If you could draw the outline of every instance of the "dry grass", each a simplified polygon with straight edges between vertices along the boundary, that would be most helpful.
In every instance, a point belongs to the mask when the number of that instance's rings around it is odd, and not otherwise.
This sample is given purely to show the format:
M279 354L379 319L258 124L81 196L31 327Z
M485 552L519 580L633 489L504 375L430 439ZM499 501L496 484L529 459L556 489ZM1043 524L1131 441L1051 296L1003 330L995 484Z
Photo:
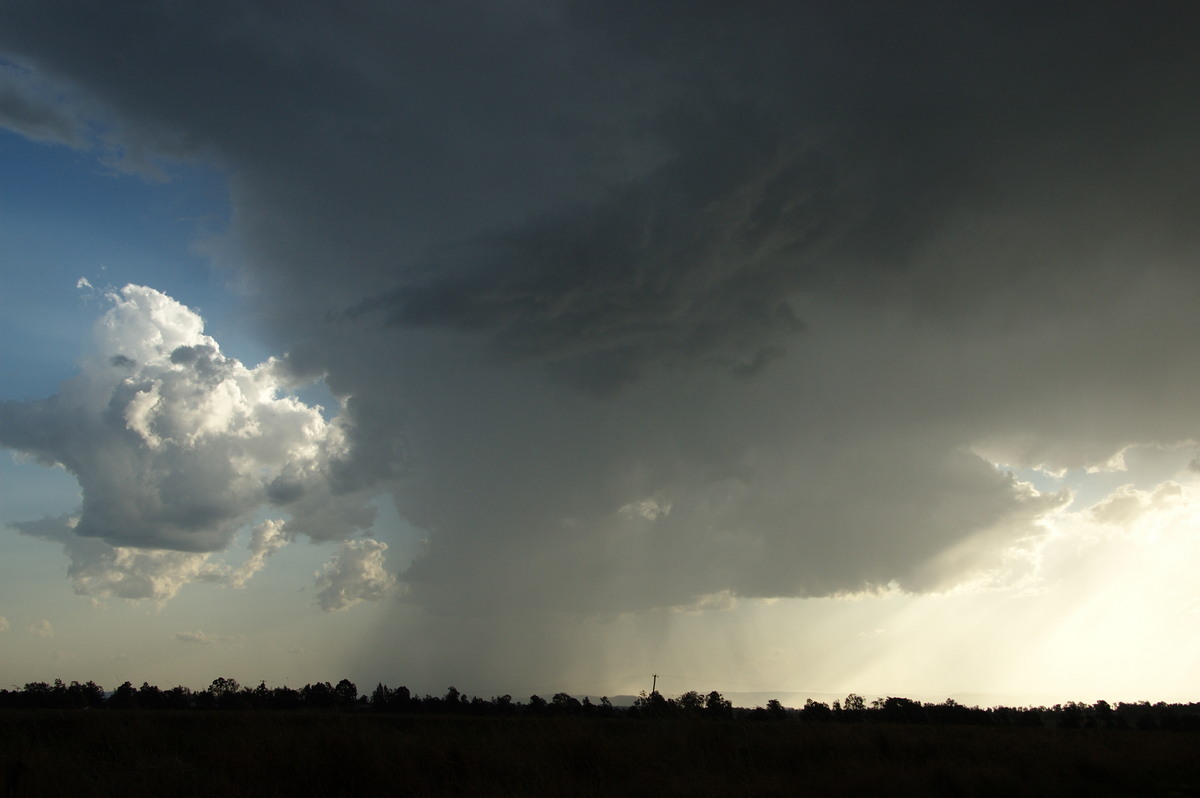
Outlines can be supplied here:
M355 713L15 711L0 713L0 766L6 796L336 796L343 795L454 796L618 795L637 796L932 795L944 796L1079 795L1200 795L1200 733L1026 728L919 727L867 724L762 723L730 721L395 716Z

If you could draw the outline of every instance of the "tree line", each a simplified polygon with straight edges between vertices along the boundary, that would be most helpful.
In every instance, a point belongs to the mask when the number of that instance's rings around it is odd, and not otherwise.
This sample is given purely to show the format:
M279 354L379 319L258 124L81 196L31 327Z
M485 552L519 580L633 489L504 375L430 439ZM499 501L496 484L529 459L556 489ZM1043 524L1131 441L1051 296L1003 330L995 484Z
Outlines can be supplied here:
M1103 700L1088 704L1073 701L1048 707L966 706L949 699L941 703L925 703L901 697L878 698L869 702L855 693L831 704L808 699L801 708L788 708L773 698L763 706L751 708L736 707L718 692L686 692L674 698L644 692L628 706L614 706L607 696L594 701L560 692L547 699L535 694L523 703L506 694L488 699L468 696L451 686L443 696L416 696L407 688L378 684L369 695L361 694L354 683L344 678L336 684L316 682L297 689L285 686L242 686L232 678L218 677L203 691L181 686L163 689L144 682L139 688L127 681L109 693L94 682L31 682L16 690L0 690L0 709L115 710L243 710L309 710L493 716L561 716L607 718L682 718L817 723L881 723L919 725L1038 726L1065 728L1200 729L1200 703L1122 702L1114 706Z

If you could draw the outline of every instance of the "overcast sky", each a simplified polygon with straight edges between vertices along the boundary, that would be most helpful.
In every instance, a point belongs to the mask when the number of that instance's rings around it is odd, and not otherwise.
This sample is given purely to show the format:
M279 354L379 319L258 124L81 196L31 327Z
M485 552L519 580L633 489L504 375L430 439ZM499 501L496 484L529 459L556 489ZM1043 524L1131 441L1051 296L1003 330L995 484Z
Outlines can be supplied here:
M1192 573L1200 553L1200 374L1189 351L1200 336L1200 13L1192 3L445 2L88 2L9 0L0 7L0 439L0 633L6 682L67 678L204 686L218 675L273 684L349 678L429 691L634 693L659 672L661 690L986 697L985 701L1192 699L1200 664L1200 594Z

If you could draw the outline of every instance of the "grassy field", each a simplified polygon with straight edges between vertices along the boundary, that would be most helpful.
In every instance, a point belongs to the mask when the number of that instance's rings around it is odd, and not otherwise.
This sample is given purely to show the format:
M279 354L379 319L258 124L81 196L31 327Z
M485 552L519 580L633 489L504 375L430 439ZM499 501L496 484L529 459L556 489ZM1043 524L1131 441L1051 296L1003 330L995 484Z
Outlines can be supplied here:
M740 719L731 721L396 716L362 713L125 712L99 711L12 711L0 713L0 768L5 796L450 796L616 796L936 795L941 796L1084 795L1200 795L1200 733L1097 729L930 727L870 724L757 723Z

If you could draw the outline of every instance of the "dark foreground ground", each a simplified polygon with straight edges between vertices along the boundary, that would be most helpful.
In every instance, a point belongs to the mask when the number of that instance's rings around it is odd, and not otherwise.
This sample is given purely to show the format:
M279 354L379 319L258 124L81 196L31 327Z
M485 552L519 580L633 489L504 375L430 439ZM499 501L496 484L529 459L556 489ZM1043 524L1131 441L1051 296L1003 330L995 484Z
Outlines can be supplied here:
M936 795L940 796L1115 795L1200 796L1200 732L1097 729L942 727L860 724L758 723L746 720L713 721L511 717L507 718L392 716L365 713L301 714L296 713L53 711L0 711L0 796L449 796L649 796Z

